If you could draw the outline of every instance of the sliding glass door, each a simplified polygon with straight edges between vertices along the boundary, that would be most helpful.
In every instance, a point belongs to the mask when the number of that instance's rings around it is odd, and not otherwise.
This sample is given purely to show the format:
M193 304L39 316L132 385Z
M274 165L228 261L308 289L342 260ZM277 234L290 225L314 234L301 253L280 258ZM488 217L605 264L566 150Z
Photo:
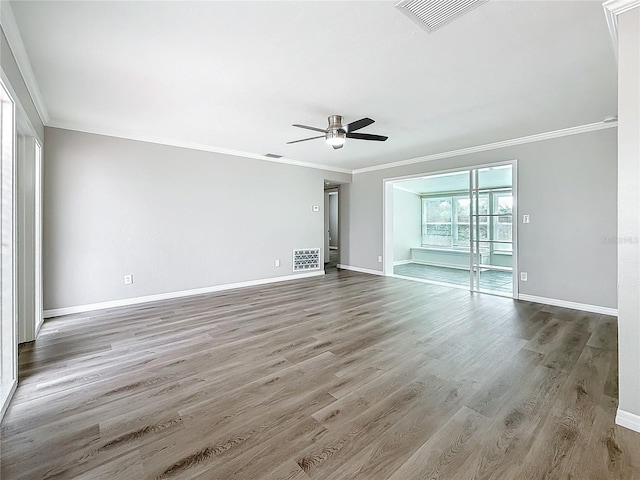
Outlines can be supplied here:
M514 199L515 163L510 163L435 174L393 182L393 271L395 275L482 292L506 296L515 296L514 284L515 250ZM419 214L420 224L415 223Z
M471 253L470 258L470 289L474 291L513 296L514 290L514 267L513 182L512 164L469 170L469 182L470 186L469 197L471 207L470 222Z

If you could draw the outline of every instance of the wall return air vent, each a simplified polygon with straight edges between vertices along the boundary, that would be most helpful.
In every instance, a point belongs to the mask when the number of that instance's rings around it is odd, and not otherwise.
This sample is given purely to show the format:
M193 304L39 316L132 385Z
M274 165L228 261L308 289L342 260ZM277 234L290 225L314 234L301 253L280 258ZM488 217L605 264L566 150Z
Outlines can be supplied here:
M293 250L293 272L299 271L320 270L320 248L311 248L309 249L297 249Z
M489 0L459 0L453 1L431 0L403 0L398 3L395 6L413 21L424 29L429 33L431 33L473 9L487 2Z

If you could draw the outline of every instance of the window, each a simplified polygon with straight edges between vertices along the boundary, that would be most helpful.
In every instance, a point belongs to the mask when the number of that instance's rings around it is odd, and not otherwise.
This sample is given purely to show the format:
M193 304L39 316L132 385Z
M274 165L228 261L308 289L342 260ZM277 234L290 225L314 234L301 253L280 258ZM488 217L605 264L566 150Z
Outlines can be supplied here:
M470 243L470 197L466 194L452 194L450 195L423 197L423 246L449 248L469 249ZM489 197L486 193L479 196L479 209L482 215L488 213ZM488 217L481 217L479 228L479 235L481 239L486 239L488 234Z
M422 197L422 245L426 247L445 248L468 250L470 246L470 227L471 201L467 193L453 193ZM478 202L478 209L479 219L477 235L480 240L495 241L502 241L506 243L493 243L493 251L512 252L512 238L512 194L510 190L484 191L479 193ZM483 243L481 249L489 249L490 243Z

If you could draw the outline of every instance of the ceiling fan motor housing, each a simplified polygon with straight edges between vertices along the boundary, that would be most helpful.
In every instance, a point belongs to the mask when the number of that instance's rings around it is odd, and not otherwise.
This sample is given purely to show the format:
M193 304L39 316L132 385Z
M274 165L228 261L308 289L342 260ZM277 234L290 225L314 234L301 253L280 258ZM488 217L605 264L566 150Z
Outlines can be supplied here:
M340 115L330 115L328 118L328 130L335 130L342 129L342 116Z
M334 149L341 148L344 143L346 139L346 132L342 126L342 115L332 115L328 117L328 121L329 125L326 131L325 138L328 143L333 146Z

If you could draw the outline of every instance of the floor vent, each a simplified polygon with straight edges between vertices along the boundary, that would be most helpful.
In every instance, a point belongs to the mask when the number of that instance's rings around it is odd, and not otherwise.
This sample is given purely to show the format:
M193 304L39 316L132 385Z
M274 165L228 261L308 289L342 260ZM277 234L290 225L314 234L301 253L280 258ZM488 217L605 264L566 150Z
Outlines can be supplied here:
M431 33L473 9L487 2L489 0L459 0L453 1L431 0L403 0L394 5L409 18L428 32Z
M316 270L320 269L320 248L312 248L310 249L297 249L293 250L293 271L301 271Z

